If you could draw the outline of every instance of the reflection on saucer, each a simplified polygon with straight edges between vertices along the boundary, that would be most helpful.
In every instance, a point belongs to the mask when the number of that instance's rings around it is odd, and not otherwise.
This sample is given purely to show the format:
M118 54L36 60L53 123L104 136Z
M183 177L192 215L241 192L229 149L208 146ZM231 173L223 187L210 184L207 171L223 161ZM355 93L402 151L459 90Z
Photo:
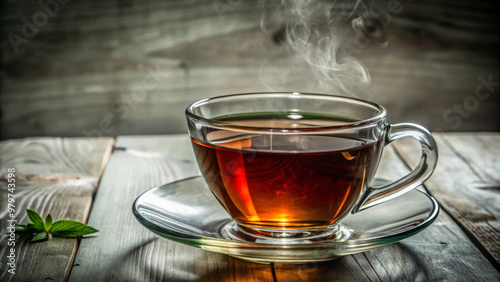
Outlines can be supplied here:
M165 238L182 243L214 252L226 254L241 259L263 263L277 262L282 263L302 263L327 260L350 254L361 252L398 241L413 235L427 228L437 217L440 207L433 197L423 192L414 190L400 197L358 213L349 215L341 221L344 229L350 232L348 240L339 240L334 235L330 240L326 237L318 241L296 242L290 244L285 241L268 242L262 243L254 238L232 237L226 232L235 226L232 220L211 193L201 177L195 177L182 180L151 189L137 198L133 205L134 214L141 224L153 232Z

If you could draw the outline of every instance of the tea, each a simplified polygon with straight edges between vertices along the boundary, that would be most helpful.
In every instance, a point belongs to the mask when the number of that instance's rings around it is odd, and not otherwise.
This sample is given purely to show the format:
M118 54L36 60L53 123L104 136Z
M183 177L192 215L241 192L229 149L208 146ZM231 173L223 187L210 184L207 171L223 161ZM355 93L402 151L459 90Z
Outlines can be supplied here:
M383 145L381 141L366 144L361 140L348 137L329 136L323 132L297 135L291 134L257 134L221 131L215 131L208 134L210 144L192 138L193 147L201 172L212 192L228 212L238 223L251 228L275 228L296 229L321 228L333 224L349 212L373 177L377 168ZM290 113L281 115L261 113L254 115L233 116L217 119L241 125L281 128L291 128L310 127L314 125L332 125L346 122L346 119L332 116Z

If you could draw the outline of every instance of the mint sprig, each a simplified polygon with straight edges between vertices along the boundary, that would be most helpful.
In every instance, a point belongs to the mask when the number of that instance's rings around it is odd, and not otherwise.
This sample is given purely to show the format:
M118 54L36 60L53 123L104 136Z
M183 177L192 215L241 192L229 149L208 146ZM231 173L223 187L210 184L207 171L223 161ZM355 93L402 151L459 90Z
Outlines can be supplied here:
M53 222L52 216L48 214L45 220L35 211L28 209L26 210L29 220L32 222L25 225L17 225L16 233L20 239L28 239L32 242L36 242L46 240L51 236L54 237L61 237L72 238L99 232L96 229L80 222L68 220L61 220Z

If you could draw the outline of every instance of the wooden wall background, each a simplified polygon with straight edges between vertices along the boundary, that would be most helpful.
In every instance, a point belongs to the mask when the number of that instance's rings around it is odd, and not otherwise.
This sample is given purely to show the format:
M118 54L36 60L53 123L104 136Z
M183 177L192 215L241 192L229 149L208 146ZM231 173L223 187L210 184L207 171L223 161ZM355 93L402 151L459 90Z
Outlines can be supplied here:
M36 0L2 1L0 20L1 27L1 140L29 136L64 136L185 133L184 108L197 99L224 94L267 90L260 80L259 72L261 64L281 46L273 42L273 33L265 33L258 29L263 12L272 9L276 2L240 1L236 0L140 1L125 0L95 1L47 0L54 14L43 17L43 10ZM360 51L358 58L370 69L375 96L372 100L387 106L390 122L417 122L434 131L500 131L500 103L498 83L489 87L490 97L468 106L475 109L461 116L455 113L445 120L442 115L455 106L473 102L475 90L481 83L478 76L500 82L499 48L500 44L499 4L495 1L400 0L402 12L391 14L391 20L387 27L387 48L370 46ZM38 31L18 42L18 53L11 43L12 33L22 37L23 17L32 23L38 21ZM151 70L159 68L160 72L150 81L146 94L134 93L131 89L140 85ZM392 5L390 0L375 2L374 11L380 11Z

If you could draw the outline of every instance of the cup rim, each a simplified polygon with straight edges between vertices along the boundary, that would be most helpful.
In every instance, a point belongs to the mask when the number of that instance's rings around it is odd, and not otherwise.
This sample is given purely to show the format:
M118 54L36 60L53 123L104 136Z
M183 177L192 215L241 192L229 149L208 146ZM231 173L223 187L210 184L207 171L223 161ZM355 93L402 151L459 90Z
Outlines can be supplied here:
M382 106L376 103L362 99L343 96L330 94L295 92L251 92L247 93L243 93L224 95L202 99L192 103L186 108L185 113L187 117L212 126L227 129L247 131L270 131L274 132L277 130L285 132L296 132L309 131L330 130L356 128L361 127L376 123L384 119L387 115L386 109ZM203 117L195 114L193 110L194 108L215 100L220 100L233 97L248 96L254 96L252 95L285 96L297 97L302 96L342 99L341 100L360 102L371 106L377 109L378 113L374 116L363 120L352 122L346 122L341 124L324 126L323 125L300 127L265 127L257 126L239 125L232 123Z

